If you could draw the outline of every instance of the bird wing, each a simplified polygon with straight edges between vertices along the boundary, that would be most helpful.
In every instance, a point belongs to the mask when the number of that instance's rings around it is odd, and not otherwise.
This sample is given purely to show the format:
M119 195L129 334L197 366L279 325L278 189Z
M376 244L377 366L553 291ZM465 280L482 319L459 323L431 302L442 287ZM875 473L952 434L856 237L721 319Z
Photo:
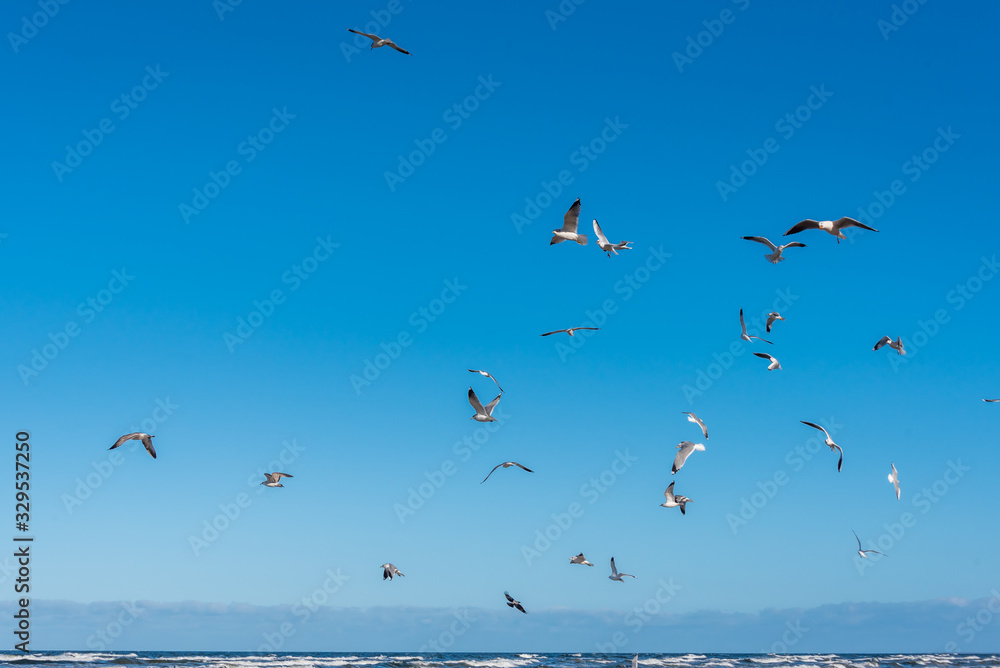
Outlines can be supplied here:
M384 567L383 580L392 578L389 568L385 567Z
M471 405L473 407L477 414L481 414L485 415L486 413L481 403L475 393L471 386L468 393L468 398Z
M773 345L773 342L770 341L758 336L753 335L749 335L751 339L752 338L755 338L762 341L770 344Z
M476 372L480 374L493 380L496 385L501 392L503 392L502 387L500 387L498 382L495 377L492 376L489 372L481 370L471 370L470 368L469 372Z
M513 462L513 464L517 466L523 470L530 473L533 473L533 471L517 462Z
M821 431L825 434L827 438L830 438L828 432L822 427L814 423L809 422L805 421L800 421L804 424L813 428Z
M891 339L888 335L884 336L874 345L873 350L878 350L885 345L891 341Z
M552 334L559 333L564 333L569 331L566 329L559 329L561 330L556 330L545 333L540 335L541 336L548 336Z
M852 534L853 532L855 536L858 543L858 546L859 552L862 548L861 543L855 531L852 528Z
M603 233L596 219L593 219L593 225L594 231L597 236L598 240L598 245L610 245L607 239Z
M772 362L775 361L773 357L769 355L764 353L754 352L754 355L764 359L767 359Z
M390 40L386 40L385 44L402 53L407 55L411 55L411 53L400 47Z
M984 402L991 402L989 403L996 402L1000 402L1000 399L983 399Z
M843 459L843 449L838 445L834 444L834 448L839 452L839 458L837 468L838 472L841 472Z
M820 225L818 221L810 219L806 219L798 223L788 230L783 236L798 233L805 230L816 229L820 229Z
M485 410L487 415L491 416L492 412L500 400L502 395L497 395L490 403L486 405Z
M673 502L675 499L673 492L673 488L676 481L672 481L670 485L665 489L664 494L667 503Z
M156 460L156 453L149 435L146 435L142 437L141 441L149 454Z
M505 591L504 594L509 604L515 603L515 599L511 597L507 591Z
M485 482L492 474L495 470L503 465L504 464L499 464L493 468L488 475L481 483L481 484Z
M704 422L700 419L693 413L684 413L690 416L689 417L688 420L696 424L701 428L706 439L708 438L708 432L707 427Z
M121 446L125 442L134 438L138 436L138 433L132 433L121 436L109 449L114 449Z
M672 466L672 474L674 474L682 468L690 454L694 449L694 443L687 441L682 441L677 448L679 448Z
M777 246L767 238L758 236L745 236L741 239L753 241L766 245L773 251L778 250Z
M741 307L740 312L740 320L741 330L743 335L747 335L747 331L744 319L743 313L743 309Z
M859 227L866 230L878 232L879 231L856 220L849 217L842 217L833 223L834 229L838 230L845 227Z
M283 477L285 477L292 478L293 476L285 473L279 472L275 472L271 475L273 475L275 480L277 480Z
M610 562L613 576L618 576L618 572L615 564L614 557L612 557Z
M562 228L562 231L570 233L576 233L578 228L578 223L581 205L579 197L578 197L568 210L564 216L564 224Z
M348 31L357 34L365 36L374 41L379 41L381 38L376 35L366 33L352 29L348 29Z
M595 327L573 327L575 328L570 328L567 332L571 331L584 330L598 330L601 328Z
M797 247L803 247L803 248L807 247L806 244L799 242L790 242L792 243L785 244L780 247L781 251L782 250L786 248Z
M523 613L527 614L525 610L520 602L516 602L513 607L515 607L515 608Z

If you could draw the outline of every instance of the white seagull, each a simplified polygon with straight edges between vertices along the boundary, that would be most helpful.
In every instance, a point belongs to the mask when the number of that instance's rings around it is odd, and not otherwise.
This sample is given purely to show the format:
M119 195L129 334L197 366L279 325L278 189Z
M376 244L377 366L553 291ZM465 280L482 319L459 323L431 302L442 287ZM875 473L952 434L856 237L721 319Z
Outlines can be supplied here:
M564 216L564 224L562 228L553 230L554 235L550 242L550 245L557 244L567 240L574 241L581 245L587 245L587 235L577 234L578 224L581 204L578 197Z
M800 242L793 242L778 246L765 237L757 236L744 236L742 239L761 243L769 247L773 253L763 256L773 264L776 264L785 259L782 255L783 250L790 247L806 247L806 245Z
M573 336L575 331L580 330L598 330L601 328L595 327L572 327L572 328L556 330L541 334L540 336L548 336L552 334L562 333L566 333L570 336Z
M837 237L838 242L846 237L841 230L846 227L859 227L866 230L877 232L879 231L849 217L843 217L835 221L819 221L808 219L801 221L785 232L783 236L798 233L805 230L818 229Z
M478 370L468 369L469 372L478 373L483 376L491 379L494 381L501 393L503 393L502 387L500 387L498 382L489 372L482 370Z
M609 259L613 252L616 256L618 250L633 249L627 245L633 242L629 241L623 241L616 244L610 243L603 233L596 219L593 219L593 225L594 231L597 237L597 243L601 250L606 252Z
M894 341L887 335L881 338L873 347L873 351L876 351L886 345L895 350L901 355L907 354L900 336Z
M900 500L901 495L898 474L897 470L893 462L891 465L892 472L888 476L888 481L894 485L897 500Z
M279 482L281 478L285 477L292 478L293 476L285 473L277 472L265 473L265 480L259 484L270 487L283 487L283 485Z
M774 322L778 320L784 321L786 319L778 313L773 311L768 314L768 317L766 323L766 332L769 333Z
M638 654L635 654L632 660L632 668L638 668Z
M680 507L682 514L686 514L685 504L693 500L682 495L675 495L673 491L675 480L665 490L664 494L666 501L659 505L666 508Z
M504 462L495 466L487 476L481 483L481 484L485 482L492 474L492 472L496 471L498 468L502 467L506 469L512 466L516 466L529 473L533 473L533 471L522 465L516 462Z
M672 474L676 474L684 465L686 461L694 450L705 451L704 444L687 441L683 441L675 447L678 449L672 468Z
M855 536L858 543L858 554L863 558L869 558L866 553L873 553L878 554L884 556L888 556L876 550L866 550L862 549L861 543L856 533L852 530Z
M624 582L623 577L631 577L636 579L636 576L624 573L619 573L617 569L615 564L614 557L611 557L611 564L612 574L608 578L614 581Z
M804 424L818 430L822 431L825 436L825 444L833 451L838 451L840 456L838 462L837 470L840 472L842 467L843 457L843 449L833 441L828 432L822 427L814 423L804 421L800 421Z
M510 596L508 592L505 591L504 594L507 600L507 605L512 608L515 608L523 613L527 614L521 603Z
M593 564L586 560L582 551L580 554L574 557L570 557L570 564L578 564L591 566L592 568Z
M502 396L498 395L484 408L472 388L470 386L468 394L468 400L476 412L470 419L480 422L494 422L497 420L492 417L492 412Z
M405 577L405 575L398 570L398 568L391 563L386 563L381 566L383 570L383 580L387 579L392 580L394 576Z
M755 338L765 342L773 345L773 343L767 340L757 336L752 335L748 335L743 313L743 309L741 307L740 311L741 339L749 342Z
M708 439L708 432L707 427L703 421L697 417L694 413L690 412L681 412L689 417L686 418L690 422L695 424L699 426L703 432L705 438Z
M155 459L156 457L156 453L151 440L156 436L141 432L133 432L135 433L126 434L120 437L109 449L110 450L117 448L127 441L130 440L140 440L149 454Z
M389 46L398 51L404 54L411 55L411 54L397 45L391 40L387 38L380 38L379 36L358 31L351 29L347 29L352 33L365 36L372 40L370 50L376 48L384 46Z
M764 353L754 352L754 355L759 357L765 359L769 360L768 370L778 370L782 369L779 361L774 357L768 354Z

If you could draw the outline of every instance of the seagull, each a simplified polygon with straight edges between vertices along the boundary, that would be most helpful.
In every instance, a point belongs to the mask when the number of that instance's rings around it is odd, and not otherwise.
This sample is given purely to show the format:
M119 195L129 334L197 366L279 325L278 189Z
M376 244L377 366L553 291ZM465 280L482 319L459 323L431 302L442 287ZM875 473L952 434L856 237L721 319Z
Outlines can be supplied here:
M778 313L773 311L768 314L768 317L766 323L766 332L769 333L774 322L778 320L784 321L786 319Z
M574 336L573 332L579 330L598 330L601 328L595 327L574 327L572 328L556 330L541 334L540 336L548 336L552 334L561 333L565 332L570 336Z
M130 440L141 440L141 441L150 455L155 459L156 455L151 439L156 436L140 432L134 432L120 437L109 449L110 450L117 448L127 441Z
M764 359L768 359L770 363L767 368L769 370L778 370L782 369L779 361L774 357L765 353L754 352L754 355Z
M582 551L580 554L574 557L570 557L570 564L578 564L591 566L592 568L593 564L586 560Z
M392 580L394 576L405 577L405 575L398 570L398 568L391 563L385 563L380 567L384 569L383 576L383 580L387 579Z
M523 613L527 614L523 607L521 603L510 596L508 592L505 591L504 594L507 600L507 605L512 608L515 608Z
M891 463L892 472L888 476L888 481L894 485L897 500L900 500L901 495L899 481L898 477L898 473L894 463Z
M624 582L623 577L631 577L635 579L636 576L624 573L619 573L617 569L615 564L614 557L611 557L611 564L612 574L608 578L614 581Z
M859 555L863 558L869 558L866 553L873 553L878 554L884 556L888 556L876 550L865 550L861 548L861 544L860 540L857 536L856 532L852 531L857 539L858 545L858 551Z
M682 514L686 514L686 503L691 502L691 499L682 495L675 495L673 491L675 480L665 490L664 494L666 501L659 505L666 508L680 507Z
M743 313L743 309L741 307L740 312L741 336L740 338L748 342L751 342L751 339L755 338L765 342L773 345L773 343L763 338L752 335L748 335L744 319Z
M492 412L502 396L498 395L484 408L472 388L470 386L468 394L468 398L470 403L476 412L470 419L480 422L494 422L497 420L492 417Z
M638 668L638 654L635 654L632 660L632 668Z
M616 256L618 250L629 250L633 249L627 245L633 242L627 241L623 241L616 244L610 243L603 233L596 219L593 219L593 225L594 231L597 236L597 243L601 250L606 252L609 259L613 252Z
M504 462L494 467L488 475L481 483L481 484L485 482L492 474L496 469L502 467L506 469L512 466L516 466L529 473L533 473L533 471L522 465L516 462Z
M564 224L562 228L553 230L554 235L550 242L550 245L557 244L567 240L574 241L581 245L587 245L587 236L583 235L577 234L579 214L581 205L578 197L564 216Z
M703 421L697 417L694 413L688 412L681 412L689 417L686 420L699 426L703 432L705 438L708 439L708 432L707 427Z
M497 386L501 393L503 393L502 387L500 387L498 382L489 372L482 370L475 370L469 369L468 372L478 373L485 377L487 377L493 380Z
M801 221L785 232L783 236L798 233L805 230L818 229L837 237L838 241L847 237L840 231L846 227L859 227L866 230L877 232L879 231L849 217L843 217L835 221L819 221L808 219Z
M825 435L825 444L830 447L831 450L835 451L839 451L840 455L837 469L839 473L842 467L843 457L843 451L841 447L834 442L827 431L822 427L813 423L805 421L800 421L804 424L818 430L822 431Z
M983 399L984 402L988 402L991 403L996 402L1000 402L1000 399Z
M410 56L411 54L397 45L391 40L387 38L381 38L376 35L362 32L351 29L347 29L352 33L365 36L372 40L372 44L369 50L384 46L389 46L402 53Z
M895 350L901 355L907 354L900 336L894 341L887 335L881 338L873 347L873 351L875 351L886 345Z
M266 480L259 484L270 487L283 487L283 485L279 482L282 477L292 478L293 476L285 473L277 472L272 473L265 473Z
M764 256L767 259L774 265L785 259L782 255L783 250L790 247L806 247L806 245L800 242L793 242L778 246L765 237L757 236L744 236L742 239L761 243L769 247L773 252Z
M684 465L686 461L693 451L697 450L701 451L705 451L705 445L700 443L696 444L689 441L682 441L677 447L678 451L672 466L672 474L676 474Z

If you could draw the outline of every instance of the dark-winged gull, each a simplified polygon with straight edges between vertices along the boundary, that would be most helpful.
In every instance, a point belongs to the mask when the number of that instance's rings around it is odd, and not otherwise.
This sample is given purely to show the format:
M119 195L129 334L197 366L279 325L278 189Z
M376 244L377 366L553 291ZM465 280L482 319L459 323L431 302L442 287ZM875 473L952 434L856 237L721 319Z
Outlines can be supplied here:
M866 550L862 549L861 542L856 533L852 530L855 536L858 543L858 551L859 555L863 558L868 558L867 553L873 553L878 554L882 556L888 556L876 550Z
M507 605L512 608L515 608L523 613L527 614L525 610L520 602L511 597L509 593L505 591L504 594L507 601Z
M502 396L498 395L484 408L472 388L470 387L468 393L468 400L476 412L470 419L480 422L494 422L497 420L492 417L492 412Z
M595 327L571 327L573 328L555 330L545 333L539 335L543 337L548 336L553 334L562 333L566 333L570 336L573 336L575 331L580 330L598 330L601 328Z
M664 494L666 501L659 505L666 508L680 507L682 514L686 514L686 503L693 501L691 499L682 495L675 495L673 491L675 481L668 486L664 492Z
M753 335L748 335L747 330L744 319L743 310L741 307L739 316L740 320L741 330L741 334L740 338L748 342L755 338L765 342L773 345L773 343L767 340L757 336Z
M285 473L277 472L265 473L266 480L259 484L270 487L283 487L283 485L279 482L282 477L292 478L293 476Z
M705 451L704 444L687 441L683 441L676 446L678 450L672 466L672 474L676 474L684 465L690 455L696 450L701 451Z
M782 369L779 361L774 357L766 353L754 352L754 355L763 359L767 359L769 361L768 370L778 370Z
M790 247L806 247L806 245L800 242L793 242L778 246L765 237L757 236L745 236L741 239L753 241L763 244L769 247L772 253L763 256L773 264L776 264L785 259L782 255L783 250Z
M594 231L597 237L597 244L601 250L606 252L609 259L613 252L616 256L618 250L631 250L628 244L633 243L630 241L623 241L616 244L610 243L603 233L596 219L593 219L593 225Z
M768 314L766 325L766 332L769 333L774 322L778 320L784 321L786 319L778 313L773 311Z
M485 482L492 474L493 472L502 467L506 469L513 466L516 466L529 473L533 473L534 472L530 469L517 462L509 461L511 462L504 462L495 466L483 481L481 481L481 484Z
M783 236L794 234L807 230L816 229L824 231L831 235L837 237L838 244L841 239L847 239L841 230L847 227L858 227L870 231L878 232L879 231L858 221L848 217L843 217L835 221L819 221L808 219L801 221L785 232Z
M839 458L837 468L838 472L841 471L843 459L843 449L833 441L828 432L822 427L814 423L804 421L800 421L804 424L818 430L822 431L825 436L825 443L831 450L839 452Z
M611 557L611 565L612 573L608 578L614 581L624 582L623 577L631 577L636 579L636 576L625 573L619 573L616 567L614 557Z
M578 564L590 566L592 567L594 565L585 558L582 552L576 556L569 559L571 564Z
M405 575L399 571L397 567L391 563L386 563L380 566L383 570L383 580L387 579L392 580L394 576L405 577Z
M149 454L155 459L156 457L156 453L151 440L156 435L152 435L142 432L133 432L135 433L126 434L120 437L109 449L110 450L116 449L128 440L140 440Z
M582 234L577 234L578 225L581 205L579 197L571 206L564 216L564 224L562 228L553 230L554 235L550 242L550 245L557 244L567 240L576 242L581 245L587 245L587 236Z
M376 35L362 32L351 29L347 29L354 34L362 35L372 40L370 50L376 48L384 46L389 46L402 53L410 56L411 54L397 45L391 40L387 38L381 38Z
M686 417L688 421L697 425L701 428L705 438L708 439L708 432L707 427L703 421L697 417L694 413L690 412L681 412L689 417Z
M887 335L881 338L874 346L872 350L876 351L886 345L887 345L901 355L907 354L900 336L894 341Z
M489 372L482 370L478 370L468 369L468 371L474 373L478 373L483 376L492 379L497 386L501 393L503 393L503 389L499 385L498 381Z

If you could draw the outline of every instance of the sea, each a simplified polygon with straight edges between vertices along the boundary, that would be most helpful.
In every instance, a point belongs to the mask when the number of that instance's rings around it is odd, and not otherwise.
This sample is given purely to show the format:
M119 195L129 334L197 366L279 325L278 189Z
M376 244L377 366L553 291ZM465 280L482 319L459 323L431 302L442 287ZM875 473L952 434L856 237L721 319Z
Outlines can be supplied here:
M96 668L100 666L124 666L232 668L590 668L631 668L633 654L529 653L454 653L394 654L364 653L282 653L272 654L225 652L52 652L24 654L0 654L0 666L40 665L46 668ZM975 668L1000 667L1000 655L942 654L810 654L806 655L716 654L649 654L639 653L640 668L820 668Z

